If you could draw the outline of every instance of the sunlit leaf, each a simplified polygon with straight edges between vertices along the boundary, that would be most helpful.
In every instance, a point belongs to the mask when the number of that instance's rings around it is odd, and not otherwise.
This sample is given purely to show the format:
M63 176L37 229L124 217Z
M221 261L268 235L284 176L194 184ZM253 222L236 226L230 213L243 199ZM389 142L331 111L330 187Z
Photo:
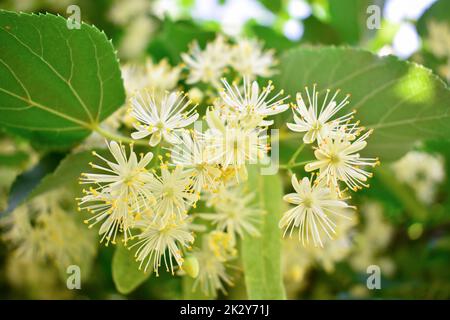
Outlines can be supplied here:
M330 22L332 26L336 29L339 34L341 41L352 44L356 44L366 36L369 30L366 25L367 17L368 19L367 8L373 2L370 0L329 0Z
M121 244L118 244L116 247L112 262L112 273L114 282L118 291L123 294L127 294L133 291L147 279L151 276L151 272L144 273L143 271L138 269L139 264L135 260L134 255L134 251L129 250Z
M81 29L69 29L63 17L49 14L39 15L0 11L0 42L2 46L0 53L0 125L9 131L26 138L35 143L59 148L71 145L86 137L100 122L121 106L124 100L124 91L117 61L113 47L104 34L94 27L82 23Z
M450 91L442 81L429 70L417 64L401 61L397 57L390 56L382 58L361 50L346 48L297 48L286 52L281 59L281 71L275 82L279 88L283 88L294 98L297 91L303 91L305 86L312 87L315 83L322 96L328 88L332 90L341 89L341 99L347 92L351 94L351 102L344 111L356 110L356 119L361 121L361 125L375 130L368 142L368 146L364 151L367 155L380 157L382 161L395 160L401 156L419 141L429 139L450 139Z
M256 237L247 236L242 239L242 259L244 267L244 274L248 297L250 299L285 299L285 293L282 280L281 263L281 245L282 241L281 232L278 225L283 210L282 199L283 194L281 178L277 175L262 175L258 166L250 166L249 173L248 188L256 194L255 204L267 212L262 218L259 227L261 237Z

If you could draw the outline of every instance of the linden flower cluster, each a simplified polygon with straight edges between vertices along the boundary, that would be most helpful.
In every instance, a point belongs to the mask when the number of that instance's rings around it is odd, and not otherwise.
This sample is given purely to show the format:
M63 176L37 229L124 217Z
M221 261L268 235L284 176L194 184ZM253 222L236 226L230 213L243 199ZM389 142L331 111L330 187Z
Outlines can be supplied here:
M314 173L310 178L304 177L299 180L294 173L291 180L295 192L284 196L284 200L296 206L285 213L279 223L279 227L284 229L284 235L291 234L297 229L299 240L305 245L311 242L316 246L323 246L323 237L333 238L336 227L335 218L344 216L342 210L353 207L346 202L350 197L345 196L348 189L355 191L368 186L367 179L373 175L363 168L367 166L374 167L379 164L378 158L365 158L360 156L359 152L365 148L367 144L366 140L372 132L371 130L364 133L364 128L358 126L358 122L351 123L355 111L341 115L341 111L349 102L349 95L340 101L336 101L340 90L332 94L330 90L326 91L323 101L319 102L319 93L314 85L312 92L306 87L306 98L299 92L296 98L298 104L293 106L294 123L288 123L287 126L293 131L303 133L303 144L317 144L313 147L316 160L305 164L305 171ZM291 160L294 161L304 146L302 144Z
M335 264L345 259L351 254L353 246L352 244L353 233L355 232L354 228L358 222L355 211L349 208L340 210L342 215L336 218L335 222L337 225L336 233L333 239L323 238L323 247L310 246L298 247L298 241L294 238L285 238L283 242L282 260L282 264L285 286L287 291L288 297L295 297L301 289L307 286L307 274L315 267L319 267L328 273L332 273L335 268Z
M122 76L124 80L124 85L128 96L132 96L135 92L143 89L144 88L151 88L159 92L163 92L166 90L172 90L176 87L180 77L181 71L181 66L171 67L166 58L157 63L155 63L150 59L148 57L142 65L136 64L126 64L122 66Z
M449 23L432 20L427 25L429 32L427 43L430 50L435 56L445 61L443 65L438 68L438 72L450 82L450 27Z
M74 264L88 268L95 256L97 246L91 233L86 230L75 215L75 210L71 211L65 204L71 204L71 195L60 191L52 191L35 197L30 201L18 207L8 215L0 219L0 227L7 229L2 238L14 247L13 256L21 261L34 265L50 262L52 266L56 267L65 280L67 267Z
M182 77L180 67L171 67L163 61L156 64L147 60L144 69L123 68L129 99L127 114L132 131L126 139L136 141L128 147L116 141L107 142L108 150L93 152L98 161L90 164L94 172L81 174L80 183L85 186L82 197L78 199L80 210L87 210L91 215L85 222L91 227L98 225L101 242L115 244L120 238L129 249L134 251L140 269L158 274L162 264L170 273L186 274L196 278L194 289L198 286L206 295L213 295L233 282L227 271L229 263L237 254L235 247L239 239L258 236L261 217L267 212L258 206L257 193L247 189L247 166L266 160L270 151L268 129L274 122L272 117L289 109L288 99L283 90L276 92L272 81L258 82L255 78L271 76L275 62L272 51L264 51L261 43L243 38L232 45L219 35L203 49L194 43L189 54L181 55L187 67L185 92L176 88ZM372 175L363 167L377 165L378 159L360 157L359 152L365 148L370 131L363 133L364 129L351 122L354 112L341 115L341 111L348 103L348 97L337 103L338 91L332 95L327 90L323 103L319 107L319 93L314 85L312 93L306 90L307 101L299 92L294 110L294 123L286 124L292 131L304 133L303 142L293 159L284 168L292 173L292 182L295 192L284 196L285 200L296 206L285 213L278 225L291 235L296 227L302 242L323 246L322 236L332 237L335 232L336 217L346 217L345 212L352 208L347 202L345 185L355 191L367 185L367 179ZM294 163L304 145L314 143L317 160L307 164L304 169L318 173L298 180L291 170L299 165ZM207 84L208 95L213 98L208 105L201 108L191 96L194 88L188 86L198 82ZM199 200L203 201L207 210L196 209ZM231 81L223 76L230 72L235 80ZM200 246L194 236L202 238Z
M439 185L445 178L445 164L442 156L438 155L429 154L425 152L417 151L411 151L393 164L394 174L399 181L404 183L411 187L420 201L428 205L432 203L435 200Z
M189 182L189 175L179 167L170 170L165 166L161 166L160 174L148 171L147 168L154 155L150 152L137 156L131 144L129 153L124 146L112 141L108 145L109 150L115 160L109 160L95 152L93 153L105 164L101 165L91 163L92 167L103 172L94 174L88 173L82 175L79 183L92 185L89 189L84 189L85 196L79 199L79 208L88 210L93 216L85 221L91 227L101 222L99 233L102 237L101 241L116 243L117 234L121 233L126 244L132 237L131 229L136 229L140 231L137 236L138 240L133 246L138 246L136 253L136 259L145 270L153 263L153 270L157 273L163 256L167 267L173 272L172 257L180 267L183 261L179 247L189 246L194 239L189 229L189 220L187 214L187 209L195 200L194 195L188 190ZM166 250L170 257L166 260Z
M392 275L395 270L395 265L392 260L383 254L389 246L392 240L394 233L394 227L384 218L383 205L377 202L369 201L361 208L361 215L365 223L361 229L354 235L354 241L355 245L351 256L349 260L350 264L356 271L365 272L368 265L374 264L380 266L387 276Z
M237 252L230 234L222 231L213 231L204 237L201 249L198 249L193 252L193 256L196 260L198 264L198 273L192 289L194 292L198 286L201 290L204 295L215 297L218 290L219 290L226 294L225 283L229 286L233 285L232 278L227 272L227 263L236 258Z
M189 53L183 53L181 56L189 70L189 75L187 81L188 84L194 84L200 82L211 84L215 87L220 87L220 80L224 74L230 71L231 67L239 76L254 79L257 77L269 77L274 74L273 67L276 63L273 50L264 51L262 43L252 39L239 39L236 44L230 44L224 37L219 35L215 40L207 44L203 51L196 41L191 44Z
M100 224L99 232L102 242L115 244L119 235L127 245L131 239L130 249L136 248L135 256L140 268L158 273L163 259L167 270L173 273L176 267L182 268L184 251L189 250L194 240L192 218L187 212L196 205L202 194L210 198L216 196L234 200L236 205L231 207L229 202L225 203L213 202L217 212L197 215L202 219L211 221L218 231L226 232L234 245L237 236L243 237L245 233L256 235L258 230L253 226L262 211L249 205L255 195L250 193L242 198L242 191L233 190L238 182L246 180L246 164L256 162L267 154L269 150L265 129L272 123L267 117L285 111L288 107L280 93L271 95L274 88L271 82L261 88L257 82L244 78L242 86L237 83L230 84L226 79L222 79L223 86L214 105L208 108L204 117L207 128L203 131L196 128L189 128L199 117L197 106L193 105L187 94L178 91L166 92L162 99L155 99L156 91L145 89L137 92L131 99L129 113L134 120L131 137L136 140L143 140L158 152L159 168L154 167L152 152L136 154L133 144L128 149L123 145L114 141L107 143L111 156L93 152L100 162L90 164L97 173L83 173L79 183L89 186L83 190L84 196L79 199L79 208L89 211L92 215L86 222L91 227ZM163 161L162 150L166 151L167 160Z

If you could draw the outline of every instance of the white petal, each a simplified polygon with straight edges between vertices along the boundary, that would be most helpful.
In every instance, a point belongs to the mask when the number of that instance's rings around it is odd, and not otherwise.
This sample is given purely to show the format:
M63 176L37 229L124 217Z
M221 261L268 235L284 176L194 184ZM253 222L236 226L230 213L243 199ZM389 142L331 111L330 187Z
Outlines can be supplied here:
M150 133L148 130L141 130L143 131L139 131L131 133L131 137L136 140L138 140L146 137L151 134Z
M153 133L151 137L149 142L150 146L154 147L155 146L160 143L161 139L161 132L159 131L157 131Z

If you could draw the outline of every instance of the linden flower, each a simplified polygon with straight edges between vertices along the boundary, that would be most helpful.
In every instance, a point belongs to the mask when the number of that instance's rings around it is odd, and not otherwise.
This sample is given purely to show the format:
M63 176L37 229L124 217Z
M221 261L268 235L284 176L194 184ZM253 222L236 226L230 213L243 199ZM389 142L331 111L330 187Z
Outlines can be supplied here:
M349 103L348 98L351 96L347 95L341 102L337 103L335 100L340 90L336 91L330 100L328 100L330 91L328 88L320 110L318 104L318 97L319 93L316 91L316 87L314 84L312 95L311 95L307 87L306 91L309 107L307 107L301 93L297 93L297 106L294 106L293 113L295 123L287 123L287 126L293 131L306 133L303 138L304 143L310 144L317 140L319 142L324 138L335 134L338 129L352 119L354 112L351 112L335 119L332 119L337 113Z
M10 243L14 248L14 255L27 261L35 261L45 256L44 252L45 242L45 235L40 228L33 226L32 216L31 211L28 205L24 204L17 208L8 215L1 217L0 222L0 226L6 230L2 235L2 239Z
M239 128L226 127L225 132L209 131L209 141L213 141L217 144L218 148L217 150L220 156L220 164L226 169L229 167L233 167L237 169L243 166L247 163L257 163L258 159L260 159L268 152L269 148L267 144L267 137L262 130L246 130Z
M105 173L83 173L79 181L84 184L97 184L96 192L102 192L106 189L110 192L118 191L117 194L128 194L133 198L137 198L137 195L142 195L148 197L151 195L145 187L144 189L144 184L150 180L152 175L145 169L153 157L153 153L141 154L139 160L133 149L133 145L130 145L130 151L128 157L124 146L114 141L106 144L110 152L114 158L115 162L108 160L94 151L93 155L105 162L107 167L91 163L91 167L102 171Z
M199 263L199 273L194 283L193 287L193 291L195 291L197 287L200 287L201 291L207 296L215 297L219 290L226 293L224 283L230 286L233 285L232 279L227 273L226 268L223 262L216 258L212 252L204 250L193 253Z
M323 247L313 245L298 247L298 240L294 238L284 238L283 257L284 273L288 282L287 290L290 291L293 289L297 291L304 277L310 268L320 266L328 273L333 272L336 264L349 256L354 248L354 242L352 238L354 231L353 227L357 224L355 212L352 208L346 209L337 209L343 216L337 216L333 219L336 224L336 232L333 236L333 240L327 237L322 238L323 243Z
M237 235L243 238L245 233L254 236L258 236L260 231L254 226L260 222L260 217L266 212L251 204L254 202L255 193L243 193L242 188L236 187L232 188L222 188L212 197L215 199L208 202L213 204L216 213L200 213L199 217L203 219L211 221L217 228L217 230L226 232L232 236L233 241L235 241Z
M232 52L230 64L238 73L251 79L253 79L258 76L265 77L269 77L274 74L274 71L270 69L277 63L274 57L274 50L263 51L263 44L253 39L240 39L232 49Z
M146 14L152 12L151 4L145 0L131 0L129 1L113 1L113 2L108 13L108 17L112 22L121 26L126 26L131 20L135 19L138 15Z
M123 30L120 40L118 44L118 50L120 57L124 59L129 61L137 59L145 52L151 39L155 32L158 27L156 22L147 14L143 14L141 13L133 18L127 25Z
M172 67L168 62L167 59L163 59L157 63L153 63L152 59L147 59L145 66L147 78L147 88L154 88L161 91L172 90L176 87L178 82L180 78L181 70L181 66Z
M215 251L210 247L211 238L211 234L204 239L202 249L198 251L198 249L193 252L193 257L198 260L199 272L192 289L194 291L199 287L205 296L215 297L219 290L226 294L224 283L229 286L233 285L232 278L227 273L226 267L225 263L234 256L228 255L225 257L222 256L218 257Z
M80 223L74 219L72 212L66 212L63 207L60 205L56 207L51 206L48 212L41 213L36 222L42 229L45 241L42 248L48 257L51 257L61 271L66 272L68 266L75 263L80 264L88 258L93 259L95 255L97 247L95 236Z
M124 81L124 85L128 95L134 94L134 92L146 89L155 89L156 91L163 92L166 90L173 90L176 86L180 78L181 68L180 66L175 67L171 67L167 60L164 59L157 63L153 63L152 59L147 58L144 64L126 64L121 67L122 74Z
M317 160L307 164L304 169L308 172L320 170L317 180L325 180L328 186L332 186L339 190L339 181L343 181L349 188L355 191L364 187L370 187L365 183L368 178L372 177L372 174L360 168L363 166L369 166L374 167L379 164L378 158L362 158L357 152L365 148L367 144L366 140L373 131L371 129L354 141L349 141L348 136L344 135L340 137L326 137L320 143L318 148L316 148L314 153Z
M393 164L392 166L395 175L398 180L407 184L415 191L417 197L423 202L430 205L434 200L438 186L445 178L445 165L442 157L418 151L411 151Z
M237 183L239 184L242 181L247 181L248 177L248 173L247 169L245 165L243 165L239 167L235 167L221 168L222 173L220 178L220 182L223 184L228 185L233 185Z
M368 201L361 207L361 214L364 218L365 223L363 227L359 229L353 238L353 253L349 260L350 265L357 271L364 272L368 265L375 263L385 270L386 274L391 275L395 269L395 264L387 257L383 257L383 253L385 253L392 240L394 232L394 227L386 220L382 204L377 202Z
M193 191L200 195L201 189L215 190L218 185L218 180L221 175L221 170L217 167L214 153L210 151L205 140L199 132L194 131L192 135L187 132L183 132L182 137L182 143L175 145L171 150L171 157L172 163L183 167L190 175L190 177Z
M147 85L147 76L145 68L143 66L134 64L125 64L121 66L121 71L125 89L128 96L137 91L144 89Z
M27 234L29 236L32 231L33 227L31 222L31 218L30 213L26 205L22 205L13 210L10 215L3 215L0 220L0 227L6 227L10 229L2 234L2 239L8 241L13 242L18 242L22 240L27 238Z
M288 104L282 102L289 97L279 98L283 94L282 90L271 98L268 99L269 94L275 89L271 81L260 91L259 84L255 81L251 82L247 77L244 77L243 84L243 95L241 94L241 90L236 84L230 85L226 79L222 79L224 87L220 92L220 95L226 106L230 109L232 113L238 113L240 121L253 123L256 119L256 125L263 126L269 126L274 122L262 120L266 117L283 112L289 108Z
M90 227L101 221L104 221L98 234L103 234L102 240L106 239L108 243L111 239L114 244L118 230L123 230L126 242L128 238L133 220L133 214L142 210L147 207L154 198L146 184L153 180L152 174L145 169L154 155L150 152L141 156L139 160L131 144L129 156L128 157L124 146L119 146L118 142L112 141L106 144L114 158L115 162L108 160L97 153L93 152L94 155L107 164L103 166L91 163L92 168L101 170L104 173L83 173L80 179L80 184L90 184L95 185L88 190L84 190L85 195L79 201L79 209L85 209L94 214L86 223L91 223Z
M229 62L229 45L227 44L222 36L218 36L214 41L207 44L204 51L201 50L197 42L191 43L189 54L185 53L180 54L183 60L189 68L189 75L187 81L188 85L199 82L210 83L215 86L219 86L219 80L223 74Z
M124 237L123 241L125 243L132 237L131 230L135 223L134 216L139 212L130 206L128 199L125 195L120 196L112 195L108 192L104 193L98 193L93 189L89 189L89 191L84 190L85 195L80 199L79 206L79 210L86 210L94 216L83 221L84 223L89 224L89 228L94 227L97 223L102 222L102 223L99 229L99 235L101 235L100 243L106 240L105 245L108 246L110 241L114 244L116 244L116 238L118 233L123 233ZM138 207L142 206L146 203L140 198L141 202L137 205Z
M232 167L237 170L247 163L255 163L264 156L268 152L269 148L267 143L268 137L264 129L257 129L242 127L239 123L221 119L217 110L208 110L206 116L206 121L208 124L209 128L205 135L206 142L214 152L214 159L217 159L218 164L222 165L224 169Z
M51 261L59 270L65 272L68 265L73 264L81 265L84 261L91 261L96 251L96 245L93 241L92 234L82 226L67 206L71 197L61 190L57 190L40 195L21 205L4 217L0 217L0 227L5 228L2 238L14 247L13 256L33 265Z
M440 22L432 20L427 25L429 32L428 39L428 44L431 50L437 57L442 58L450 58L450 25L445 22Z
M298 227L298 236L304 246L306 241L307 245L312 240L315 246L319 244L322 248L321 232L323 232L331 239L335 231L336 224L330 219L330 215L342 216L339 210L350 207L343 201L336 199L329 188L320 184L312 184L309 178L305 177L299 182L294 174L291 181L296 193L291 193L284 196L284 200L297 206L285 212L279 223L279 227L285 229L283 237L290 230L291 237L294 229Z
M131 246L130 249L137 246L138 248L135 254L136 260L140 262L139 269L144 268L145 273L152 263L152 270L158 277L162 259L163 257L167 272L174 274L174 267L173 258L180 269L183 263L183 259L181 253L181 248L189 248L194 239L193 234L189 231L187 218L181 219L171 219L166 222L159 219L152 221L148 221L144 220L137 223L136 227L140 227L144 230L137 236L138 241Z
M223 262L233 258L237 256L237 251L235 248L235 243L231 234L221 231L213 231L208 235L207 240L208 246L209 248L219 260Z
M167 165L163 164L161 167L161 176L156 176L145 186L150 190L156 199L156 203L153 208L156 217L160 218L162 222L171 220L175 218L182 219L186 216L188 207L197 200L197 196L189 189L191 184L189 177L189 173L183 170L181 166L177 166L174 170L170 171L168 170Z
M177 130L190 125L198 119L198 114L195 109L196 105L187 110L191 102L190 100L186 100L186 95L180 92L166 93L160 104L156 102L154 93L152 94L145 90L144 97L139 92L131 101L132 104L131 115L139 122L133 126L138 131L131 134L132 138L138 140L151 135L149 143L152 146L159 144L162 138L169 143L174 144L179 143L179 139L176 133Z

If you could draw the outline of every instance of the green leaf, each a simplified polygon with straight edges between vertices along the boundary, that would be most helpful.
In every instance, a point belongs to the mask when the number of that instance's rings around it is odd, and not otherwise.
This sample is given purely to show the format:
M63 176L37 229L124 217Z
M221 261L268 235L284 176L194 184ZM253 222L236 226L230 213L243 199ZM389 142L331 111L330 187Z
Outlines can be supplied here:
M342 41L351 44L356 44L365 36L365 32L367 32L366 21L368 17L366 11L372 0L329 0L329 5L331 24L338 32Z
M112 272L113 280L118 291L123 294L127 294L133 291L147 279L151 276L151 272L145 273L141 270L138 269L138 264L135 260L133 251L130 250L121 244L117 244L114 254L112 262Z
M340 38L338 33L332 26L328 24L323 22L313 15L312 15L303 21L304 27L304 33L301 39L301 43L317 45L318 44L340 44Z
M351 94L350 103L344 111L357 110L356 118L361 121L361 125L375 129L364 152L365 156L379 156L382 161L395 160L413 147L418 141L430 139L450 140L450 91L442 81L429 70L419 65L401 60L395 57L391 56L381 58L365 51L347 48L298 48L288 51L281 57L280 73L275 81L278 88L284 88L291 97L295 97L296 92L303 91L305 86L312 87L315 82L322 96L328 88L332 90L342 89L341 98L347 93Z
M9 192L9 203L8 207L7 212L10 212L25 200L29 198L31 193L41 182L44 177L55 170L64 156L64 154L58 153L50 153L42 157L37 164L30 169L18 175L13 183Z
M259 238L247 236L242 239L242 258L244 269L245 282L249 299L285 299L285 293L282 278L281 262L282 240L281 230L279 229L278 225L283 209L283 205L282 198L283 194L281 178L277 175L261 175L259 166L250 166L248 183L249 189L254 191L256 196L256 202L260 207L266 211L259 226L259 230L261 234Z
M4 214L4 211L8 208L8 204L10 189L17 176L20 174L20 169L16 168L8 168L0 167L0 215Z
M0 11L0 42L2 46L0 53L0 125L10 132L26 138L36 143L52 147L67 147L85 138L98 124L123 104L125 96L117 60L113 47L104 34L92 26L82 24L80 29L68 29L65 18L49 14L39 15Z
M55 170L44 177L36 188L31 192L30 197L31 198L58 188L70 188L75 189L76 193L81 187L78 182L78 179L82 173L91 171L93 169L89 166L89 162L92 162L94 158L91 151L83 151L76 153L70 154L63 159ZM102 152L98 151L99 155Z
M260 2L269 10L275 13L277 13L281 10L283 5L283 1L279 0L261 0Z
M147 51L154 59L159 60L163 58L168 58L171 63L174 64L181 62L180 53L188 51L190 42L197 41L201 47L204 47L207 41L213 40L215 36L214 32L207 31L190 21L183 20L175 22L166 17L162 25L162 29L158 35L150 43Z
M249 28L251 33L259 39L263 41L266 49L270 49L274 48L278 54L281 52L291 48L295 46L295 43L286 38L286 37L272 28L255 24L252 24Z
M52 167L51 171L41 179L37 185L32 190L27 198L28 200L37 196L58 188L63 188L74 192L77 197L82 195L82 189L86 186L80 184L78 179L83 172L92 172L92 167L88 164L95 161L96 157L91 152L95 150L88 150L67 154L59 163L56 168ZM110 159L111 155L107 149L95 149L96 152L103 157Z

